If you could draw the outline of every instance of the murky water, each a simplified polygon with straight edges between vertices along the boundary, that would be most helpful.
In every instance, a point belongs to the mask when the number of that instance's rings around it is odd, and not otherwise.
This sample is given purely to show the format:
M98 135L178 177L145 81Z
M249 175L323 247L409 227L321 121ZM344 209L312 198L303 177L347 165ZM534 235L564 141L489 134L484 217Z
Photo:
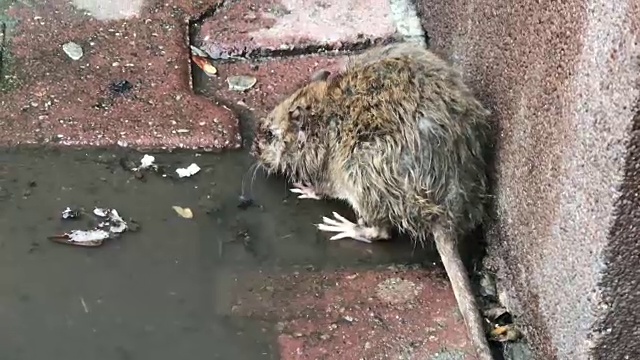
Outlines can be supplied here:
M34 150L4 151L0 154L0 335L0 358L4 360L59 359L239 359L277 359L277 349L269 325L228 315L228 294L238 271L293 271L300 266L312 266L319 270L336 267L367 268L377 264L431 262L426 250L414 250L409 240L369 245L349 240L332 242L312 225L335 209L350 217L340 204L326 201L298 200L289 192L283 180L258 174L252 191L257 205L247 208L238 207L242 176L246 173L250 161L244 152L231 152L218 155L174 154L155 154L157 161L173 168L196 162L203 170L190 179L171 179L148 173L143 182L119 165L125 155L136 161L143 155L134 153ZM78 206L90 210L95 206L115 207L124 218L132 218L142 226L137 232L128 233L97 248L83 248L52 243L47 236L86 226L88 220L62 221L59 213L67 206ZM173 205L192 208L194 219L182 219L172 209Z

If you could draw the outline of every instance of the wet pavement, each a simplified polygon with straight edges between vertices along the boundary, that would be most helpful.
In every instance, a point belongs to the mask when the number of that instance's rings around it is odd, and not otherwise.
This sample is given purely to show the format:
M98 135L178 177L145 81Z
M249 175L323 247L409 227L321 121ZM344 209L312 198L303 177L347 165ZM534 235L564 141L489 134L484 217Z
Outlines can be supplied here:
M352 241L330 242L312 226L320 217L343 206L332 202L299 200L287 191L284 180L258 174L253 182L254 207L239 207L243 176L248 179L249 157L243 152L198 156L194 153L156 154L156 161L173 169L195 162L203 169L191 178L176 179L148 172L142 180L122 166L122 159L139 160L143 154L121 151L79 151L47 149L19 150L0 152L0 333L0 357L7 360L80 358L103 359L171 359L188 354L190 358L245 359L278 359L280 352L318 332L309 326L330 330L328 307L333 304L344 312L335 319L343 318L345 309L362 317L372 316L372 321L391 322L377 336L400 335L389 328L395 319L406 317L400 324L406 344L425 340L424 329L462 328L460 322L449 315L456 307L443 273L433 269L434 253L427 249L415 249L407 239L370 245ZM60 214L67 206L84 208L90 212L95 206L116 208L125 219L134 219L141 227L135 232L126 232L118 239L108 240L99 248L82 248L50 242L46 237L75 228L87 228L89 216L75 220L61 220ZM373 299L380 282L394 278L412 279L418 290L404 306ZM464 348L467 341L463 332L442 336L435 329L430 347L436 350L445 345ZM362 326L352 327L366 330L351 352L343 342L333 345L346 352L345 360L361 353L374 328L361 318ZM193 219L180 218L171 207L175 205L192 208ZM406 335L417 319L430 325L417 327L417 334ZM413 268L397 270L403 264L422 264L426 269ZM425 288L424 306L415 298ZM342 280L342 290L329 290Z

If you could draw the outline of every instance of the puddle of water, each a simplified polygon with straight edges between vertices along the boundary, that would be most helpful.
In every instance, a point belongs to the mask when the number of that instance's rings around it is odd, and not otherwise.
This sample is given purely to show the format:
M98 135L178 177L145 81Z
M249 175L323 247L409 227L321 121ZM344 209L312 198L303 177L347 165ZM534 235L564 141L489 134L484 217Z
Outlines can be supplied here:
M144 4L144 0L73 0L73 4L78 8L90 12L92 16L99 20L114 20L132 18L130 17L139 16L141 10Z
M257 205L244 210L238 207L241 179L249 165L247 154L239 152L197 157L193 154L155 154L158 162L186 166L195 161L203 170L192 178L173 180L150 175L142 182L118 165L122 153L100 152L27 150L0 153L0 334L0 359L86 358L95 359L174 359L178 357L225 359L277 359L273 324L228 316L229 295L239 273L267 271L292 272L294 267L311 265L317 269L344 267L362 269L388 263L413 263L433 260L423 249L414 251L408 240L368 245L353 241L329 241L326 235L318 233L313 224L336 209L350 216L339 204L323 201L297 200L281 179L258 176L252 188ZM91 210L93 206L116 207L123 217L135 219L142 226L138 232L124 234L121 239L109 241L99 248L82 248L51 243L46 237L86 223L84 219L73 223L60 221L60 212L67 206L81 206ZM192 208L194 219L181 219L171 208L175 205ZM139 160L143 155L134 153L130 158Z

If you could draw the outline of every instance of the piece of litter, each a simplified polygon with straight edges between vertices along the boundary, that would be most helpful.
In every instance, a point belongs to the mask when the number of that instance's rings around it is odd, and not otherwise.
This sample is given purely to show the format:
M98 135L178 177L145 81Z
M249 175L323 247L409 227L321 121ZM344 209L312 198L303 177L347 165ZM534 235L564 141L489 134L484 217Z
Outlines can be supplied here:
M95 208L93 212L96 216L108 218L107 220L100 223L97 227L101 228L109 226L109 232L118 234L123 232L127 230L127 223L120 217L116 209L111 209Z
M90 247L96 247L102 245L104 240L116 237L129 229L128 225L115 209L96 208L92 211L94 215L102 220L93 230L72 230L61 235L50 236L49 239L55 242L66 244ZM72 210L68 207L63 213L63 219L65 214L69 214Z
M193 163L186 168L180 168L176 169L176 172L180 178L187 177L189 177L197 173L201 170L199 166L197 164Z
M193 218L193 214L191 209L189 208L183 208L179 206L172 206L173 210L180 216L184 218L189 219Z
M200 56L194 55L191 56L193 62L209 76L213 76L217 74L217 70L210 62L208 58Z
M102 245L103 241L111 236L107 231L96 229L92 230L73 230L62 235L55 236L49 237L52 241L65 244L75 245L89 247L96 247Z
M80 215L78 210L74 210L69 207L67 207L62 213L62 219L77 219Z
M73 42L68 42L62 45L63 52L64 51L67 55L70 58L75 61L79 60L83 55L83 51L82 47L78 44Z
M85 312L85 313L89 313L89 310L83 297L80 297L80 300L82 305Z
M101 217L106 217L109 210L100 208L95 208L93 211L94 214Z
M250 76L238 75L240 76L231 76L227 78L227 82L230 90L235 91L241 91L239 92L245 91L253 87L257 82L257 78Z
M145 154L142 158L140 162L140 166L136 168L135 168L131 170L137 171L149 168L151 167L155 169L158 167L155 163L155 157L147 154Z
M509 325L499 326L493 329L489 334L489 340L493 341L502 342L512 342L517 340L521 338L523 334L512 324Z

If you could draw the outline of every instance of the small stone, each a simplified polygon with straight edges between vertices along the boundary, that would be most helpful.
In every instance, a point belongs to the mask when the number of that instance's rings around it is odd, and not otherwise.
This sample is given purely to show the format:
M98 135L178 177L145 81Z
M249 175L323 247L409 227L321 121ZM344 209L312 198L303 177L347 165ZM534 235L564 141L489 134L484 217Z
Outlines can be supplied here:
M257 79L255 77L242 75L236 76L231 76L227 78L227 82L230 90L235 91L241 91L239 92L245 91L253 87L257 83Z
M83 51L82 47L78 44L73 42L68 42L62 45L63 50L72 60L76 61L83 57Z

